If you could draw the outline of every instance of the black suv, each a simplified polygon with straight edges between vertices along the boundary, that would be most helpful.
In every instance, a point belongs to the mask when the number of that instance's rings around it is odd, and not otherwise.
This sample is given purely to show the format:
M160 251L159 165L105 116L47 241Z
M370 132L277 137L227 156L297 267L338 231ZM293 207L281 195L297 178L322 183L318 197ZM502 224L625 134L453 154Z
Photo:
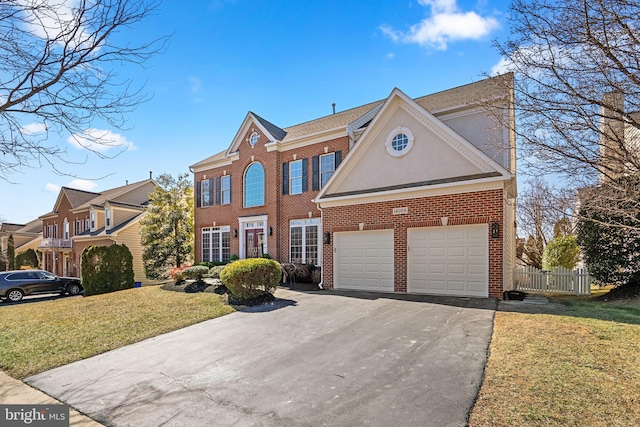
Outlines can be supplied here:
M13 302L19 301L26 295L46 293L56 293L74 295L79 294L83 290L79 278L60 277L46 271L40 270L17 270L13 271L0 272L0 299L7 299Z

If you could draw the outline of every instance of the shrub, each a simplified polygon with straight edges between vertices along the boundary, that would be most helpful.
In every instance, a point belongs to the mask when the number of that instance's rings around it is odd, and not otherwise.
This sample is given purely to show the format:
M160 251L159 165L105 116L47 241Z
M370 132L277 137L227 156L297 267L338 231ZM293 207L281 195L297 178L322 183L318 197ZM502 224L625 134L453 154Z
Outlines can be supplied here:
M280 264L272 260L261 258L251 258L249 259L241 260L228 264L220 273L220 279L233 295L242 299L249 299L256 298L267 292L271 293L277 288L282 276L282 270Z
M215 266L210 268L209 273L209 277L217 279L221 278L220 277L220 273L225 267L225 265L218 265L220 266Z
M272 259L270 255L268 253L264 253L262 256L263 258L268 259Z
M192 279L199 281L201 281L204 276L209 274L209 268L206 266L198 265L194 266L185 268L182 272L185 278Z
M565 268L571 270L576 266L579 260L580 251L575 236L559 236L548 243L544 250L543 257L543 268L546 270L551 270L560 266Z
M124 245L115 244L110 246L89 246L83 251L81 264L82 270L82 284L85 290L85 295L96 295L126 289L133 288L135 284L134 280L133 263L133 258L128 248Z
M233 262L239 260L239 256L236 254L231 254L230 257L230 262Z
M177 267L173 268L170 272L170 277L171 277L173 281L178 282L185 280L184 269L188 268L186 267L188 266L183 266L181 267Z
M227 264L224 262L201 262L195 265L201 266L205 266L211 269L212 268L218 266L224 266Z

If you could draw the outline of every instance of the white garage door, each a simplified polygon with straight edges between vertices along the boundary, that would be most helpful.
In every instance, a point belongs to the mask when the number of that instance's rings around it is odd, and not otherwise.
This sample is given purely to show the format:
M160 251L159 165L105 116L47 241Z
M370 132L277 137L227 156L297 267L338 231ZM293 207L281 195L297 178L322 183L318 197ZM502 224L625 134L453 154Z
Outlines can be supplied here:
M394 292L394 251L393 230L376 230L374 231L340 232L334 233L334 288L342 289Z
M485 223L478 225L452 226L408 229L408 291L415 293L437 294L442 295L488 297L488 227Z

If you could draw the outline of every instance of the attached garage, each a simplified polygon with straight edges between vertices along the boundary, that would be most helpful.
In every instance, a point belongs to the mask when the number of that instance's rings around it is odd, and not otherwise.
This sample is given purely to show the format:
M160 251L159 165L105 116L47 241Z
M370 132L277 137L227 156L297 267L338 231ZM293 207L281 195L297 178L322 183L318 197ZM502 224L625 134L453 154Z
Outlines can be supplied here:
M440 295L461 296L488 297L488 225L484 224L417 228L408 229L408 274L407 278L408 292Z
M389 292L394 292L394 237L393 230L382 230L347 232L334 232L334 288L341 289Z

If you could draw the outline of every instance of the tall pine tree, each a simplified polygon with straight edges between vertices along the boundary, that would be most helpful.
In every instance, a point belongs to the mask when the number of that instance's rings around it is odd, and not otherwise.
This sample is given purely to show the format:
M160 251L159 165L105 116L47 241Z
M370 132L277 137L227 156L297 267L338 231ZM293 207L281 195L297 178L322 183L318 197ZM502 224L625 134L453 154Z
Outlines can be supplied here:
M174 178L169 174L163 173L156 180L158 186L150 195L145 217L141 221L141 243L143 247L142 257L146 276L151 279L165 279L169 277L170 270L193 262L194 225L193 188L187 174L182 174Z

